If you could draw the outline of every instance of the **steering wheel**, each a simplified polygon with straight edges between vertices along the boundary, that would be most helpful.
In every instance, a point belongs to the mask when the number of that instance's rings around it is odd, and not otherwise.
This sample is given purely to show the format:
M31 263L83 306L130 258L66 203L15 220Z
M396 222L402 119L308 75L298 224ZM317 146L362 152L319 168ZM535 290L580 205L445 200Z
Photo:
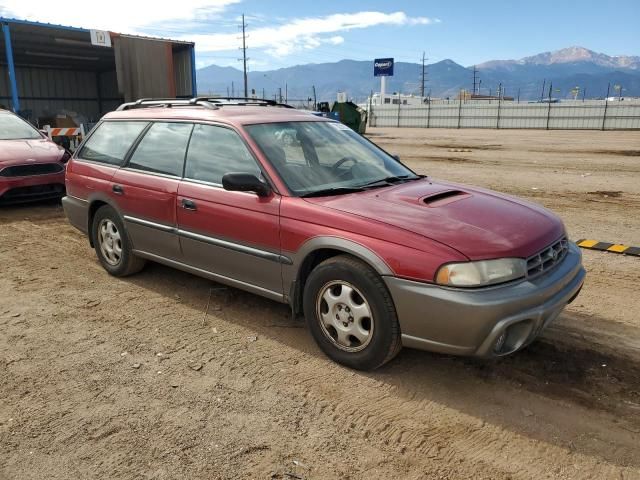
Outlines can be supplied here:
M350 171L344 172L339 172L340 167L345 163L349 161L353 161L354 165L358 163L358 159L355 159L357 158L350 156L346 156L348 157L344 157L335 163L331 168L331 173L339 178L346 176L346 174L350 173Z

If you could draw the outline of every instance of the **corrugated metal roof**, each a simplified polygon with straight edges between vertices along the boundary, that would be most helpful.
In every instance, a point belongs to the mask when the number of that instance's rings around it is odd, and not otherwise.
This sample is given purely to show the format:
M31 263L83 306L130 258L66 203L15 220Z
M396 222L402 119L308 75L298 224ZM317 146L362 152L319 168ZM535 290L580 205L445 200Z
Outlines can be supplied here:
M72 26L68 26L56 24L31 21L13 18L0 17L0 23L11 23L23 25L30 25L36 27L45 27L53 29L88 33L91 29ZM177 40L161 37L155 37L139 35L128 34L110 31L111 34L122 36L151 40L169 42L176 44L193 45L195 43L181 40Z

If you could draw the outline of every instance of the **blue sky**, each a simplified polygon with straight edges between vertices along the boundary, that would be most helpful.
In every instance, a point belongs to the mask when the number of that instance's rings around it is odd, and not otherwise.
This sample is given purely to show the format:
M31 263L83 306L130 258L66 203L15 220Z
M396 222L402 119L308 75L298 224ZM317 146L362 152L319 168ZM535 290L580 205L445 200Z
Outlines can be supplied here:
M322 0L182 0L175 2L112 0L108 2L87 0L71 8L62 8L49 0L0 0L0 15L130 33L144 34L196 41L198 67L213 64L241 67L240 54L239 15L247 15L250 65L251 70L265 70L298 64L336 61L344 58L365 59L390 56L399 61L417 62L425 50L430 63L449 58L466 66L494 59L515 59L542 52L577 45L611 55L640 55L640 0L602 1L519 1L431 1L403 0L390 1Z

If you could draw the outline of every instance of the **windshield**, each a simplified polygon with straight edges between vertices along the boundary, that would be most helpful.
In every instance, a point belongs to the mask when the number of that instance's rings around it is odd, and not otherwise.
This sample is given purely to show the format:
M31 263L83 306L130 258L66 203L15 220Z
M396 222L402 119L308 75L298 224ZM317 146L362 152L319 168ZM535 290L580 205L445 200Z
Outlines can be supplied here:
M392 157L343 124L323 121L260 124L245 126L247 131L271 162L283 180L294 194L301 196L311 196L315 193L338 194L356 191L360 189L384 186L400 181L409 181L419 177Z
M36 139L42 138L39 132L33 127L25 121L14 115L4 113L0 113L0 140Z

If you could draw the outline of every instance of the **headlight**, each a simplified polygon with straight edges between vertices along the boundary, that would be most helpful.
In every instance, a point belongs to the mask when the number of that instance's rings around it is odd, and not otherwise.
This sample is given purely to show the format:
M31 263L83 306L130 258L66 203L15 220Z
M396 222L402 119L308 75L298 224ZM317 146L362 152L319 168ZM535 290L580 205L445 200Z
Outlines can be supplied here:
M526 260L515 258L500 259L459 263L455 263L444 265L439 269L436 275L436 283L442 285L462 287L472 287L485 286L509 281L524 277L526 273Z

